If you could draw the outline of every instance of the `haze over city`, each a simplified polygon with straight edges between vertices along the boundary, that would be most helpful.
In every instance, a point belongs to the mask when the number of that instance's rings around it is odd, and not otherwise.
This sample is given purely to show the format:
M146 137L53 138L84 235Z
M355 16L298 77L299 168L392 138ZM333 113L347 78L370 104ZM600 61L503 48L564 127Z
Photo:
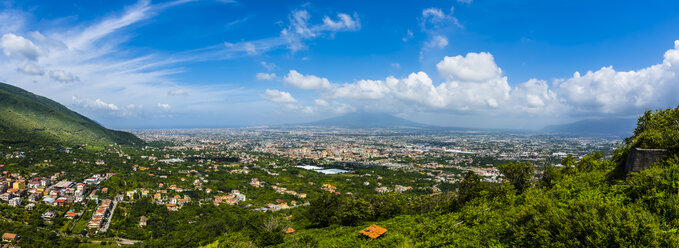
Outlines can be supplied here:
M462 0L397 2L387 1L252 1L210 0L143 1L3 1L0 5L0 80L57 101L111 128L223 127L273 125L310 122L353 112L384 112L416 122L441 126L538 129L546 125L566 123L593 118L635 118L645 110L676 106L679 87L679 17L674 14L679 4L675 1L657 1L623 5L616 1L577 1L557 2L535 1L484 1Z

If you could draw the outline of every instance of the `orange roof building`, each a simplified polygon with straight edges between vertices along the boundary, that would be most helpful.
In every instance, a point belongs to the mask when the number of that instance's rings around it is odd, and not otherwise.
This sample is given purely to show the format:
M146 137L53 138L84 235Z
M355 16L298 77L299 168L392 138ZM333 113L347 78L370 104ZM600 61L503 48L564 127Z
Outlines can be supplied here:
M2 240L6 242L9 242L14 241L18 239L18 235L17 235L13 233L4 233L2 236Z
M295 232L295 230L291 227L288 228L284 230L285 234L290 234Z
M383 228L373 224L365 229L358 232L373 239L380 237L382 235L387 232L387 229Z

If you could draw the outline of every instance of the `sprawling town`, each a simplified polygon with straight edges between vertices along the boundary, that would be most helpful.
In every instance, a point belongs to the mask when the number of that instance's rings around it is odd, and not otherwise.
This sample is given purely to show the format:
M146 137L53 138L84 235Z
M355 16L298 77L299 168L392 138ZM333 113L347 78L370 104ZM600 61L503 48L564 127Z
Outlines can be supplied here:
M76 234L104 240L116 236L115 244L134 244L139 241L124 233L133 229L141 232L150 225L159 224L150 216L137 214L135 208L142 202L164 208L169 212L183 212L185 207L196 208L226 205L253 212L274 212L308 206L310 197L325 194L364 196L378 194L432 195L454 190L467 172L472 172L490 183L500 181L497 165L509 162L529 161L535 168L537 179L546 167L557 166L566 155L578 157L597 152L610 155L616 146L616 138L571 137L480 131L363 129L294 129L244 128L228 129L131 130L149 143L144 149L117 146L99 147L86 145L75 147L29 149L9 146L2 147L0 170L0 207L3 221L26 222L56 230L60 236Z

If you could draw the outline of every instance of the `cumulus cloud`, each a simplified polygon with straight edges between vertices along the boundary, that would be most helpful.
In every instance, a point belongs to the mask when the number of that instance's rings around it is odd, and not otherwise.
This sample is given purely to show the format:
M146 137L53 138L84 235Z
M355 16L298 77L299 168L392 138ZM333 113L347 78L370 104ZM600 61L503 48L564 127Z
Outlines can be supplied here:
M265 94L259 95L263 98L269 101L276 103L290 104L295 103L298 101L288 92L281 91L273 89L266 89L264 93Z
M259 80L272 80L276 78L276 74L274 73L265 73L261 72L263 73L257 73L256 75L256 79Z
M557 111L565 111L565 107L558 99L556 93L550 89L546 81L535 79L530 79L530 80L515 87L512 90L510 97L512 101L510 104L520 112L533 113L540 113L547 114L554 113Z
M482 81L497 77L502 73L495 63L493 57L490 53L482 52L480 53L469 53L464 57L460 55L453 57L445 56L443 60L437 64L437 68L441 76L452 80L469 81Z
M95 110L105 110L114 111L118 111L121 109L116 105L111 103L107 103L103 101L100 99L93 100L85 98L86 99L81 99L74 96L73 95L72 99L75 103L83 107Z
M27 64L22 67L19 67L17 70L26 74L30 75L41 76L45 74L44 70L37 65L35 64Z
M500 67L496 64L492 54L485 52L454 56L446 56L435 66L444 80L437 84L424 72L412 73L404 78L388 77L384 80L359 80L352 83L336 84L326 79L306 74L303 78L313 78L317 82L322 81L324 86L319 88L320 83L310 84L315 86L297 87L303 89L317 90L320 95L348 101L354 106L371 106L379 108L388 105L400 110L415 106L424 111L447 111L483 114L514 115L571 115L575 116L597 114L626 116L632 114L638 114L645 109L664 108L679 105L676 95L679 90L679 41L675 41L673 48L665 52L662 63L631 71L615 71L612 66L604 67L596 71L589 71L583 74L577 72L570 78L557 80L551 87L545 80L531 79L525 82L510 86ZM315 100L315 105L326 105L322 102Z
M389 88L385 84L383 81L367 80L361 80L357 82L349 84L345 84L335 90L334 96L339 98L354 99L382 99L389 92Z
M284 81L290 85L296 88L309 90L312 89L327 89L331 87L331 84L328 79L324 78L317 77L312 75L304 75L300 73L295 70L292 70L285 76Z
M14 56L24 58L30 60L36 60L40 54L40 49L31 41L22 36L19 36L12 33L8 33L3 35L0 39L0 48L2 48L5 55L9 57Z
M678 105L676 94L679 90L679 40L674 42L674 48L667 51L664 55L662 63L650 66L639 70L625 71L615 71L612 66L604 67L596 71L589 71L582 75L578 72L574 73L573 77L560 81L556 90L563 99L578 112L591 113L605 113L609 114L620 113L633 113L649 108L674 106Z
M64 82L70 82L79 81L79 78L71 73L61 70L53 70L48 73L50 78L51 78L57 81Z

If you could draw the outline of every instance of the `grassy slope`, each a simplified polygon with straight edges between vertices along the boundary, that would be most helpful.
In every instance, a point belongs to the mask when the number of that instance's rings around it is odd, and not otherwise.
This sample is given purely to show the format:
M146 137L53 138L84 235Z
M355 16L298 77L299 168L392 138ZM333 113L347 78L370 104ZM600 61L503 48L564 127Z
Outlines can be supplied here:
M143 143L140 139L129 133L107 129L84 116L72 111L60 104L44 97L38 96L16 87L0 83L0 143L18 144L16 143L41 144L50 143L73 144L89 143L94 144L107 144L114 143L135 145Z

